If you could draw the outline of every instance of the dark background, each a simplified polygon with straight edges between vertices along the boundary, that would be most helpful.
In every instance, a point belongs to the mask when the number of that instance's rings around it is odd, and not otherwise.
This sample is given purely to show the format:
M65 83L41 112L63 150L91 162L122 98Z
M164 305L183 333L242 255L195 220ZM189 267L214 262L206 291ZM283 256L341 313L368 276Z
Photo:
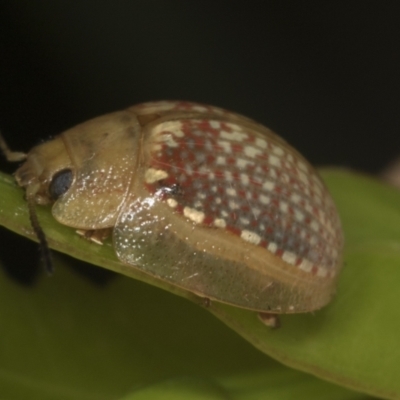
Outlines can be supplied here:
M0 19L0 126L12 149L25 151L40 141L86 119L144 101L162 99L184 99L213 104L233 110L258 120L282 135L314 164L339 165L373 173L377 173L400 152L400 100L400 3L396 1L376 2L360 1L340 2L326 1L243 1L195 0L57 1L9 0L1 2ZM0 161L0 169L10 172L16 168Z

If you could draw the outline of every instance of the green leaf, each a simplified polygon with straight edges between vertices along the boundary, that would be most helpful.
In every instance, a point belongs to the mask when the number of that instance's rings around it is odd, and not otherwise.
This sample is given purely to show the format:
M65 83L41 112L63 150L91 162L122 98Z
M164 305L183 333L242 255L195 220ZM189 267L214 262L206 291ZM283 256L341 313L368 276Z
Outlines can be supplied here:
M65 258L55 257L56 272L51 278L43 274L34 287L25 287L0 274L0 291L2 298L0 305L0 379L1 397L10 400L108 400L120 398L126 399L238 399L320 399L321 393L328 399L360 400L366 397L327 383L305 374L286 368L259 352L203 309L174 295L129 278L118 276L106 285L96 285L82 277L75 269L69 268Z
M122 278L101 289L92 286L59 265L53 279L41 279L34 289L26 290L3 278L0 290L3 296L0 312L4 342L10 344L0 349L0 370L6 371L0 379L0 387L8 387L7 398L34 398L28 393L41 393L36 398L47 399L109 399L131 392L130 398L156 398L157 390L160 395L186 393L188 398L302 398L304 384L309 390L307 398L366 398L349 391L279 365L254 350L214 320L201 308L134 280ZM259 322L255 313L216 303L208 307L210 311L256 347L287 365L349 388L382 397L400 399L400 348L397 344L400 322L398 307L400 296L397 286L400 281L400 192L371 179L344 171L331 170L322 173L337 203L343 222L346 240L345 263L335 300L326 308L313 314L282 316L282 329L271 331ZM144 275L124 268L117 260L110 245L99 246L82 240L72 230L57 223L46 207L38 207L39 218L52 247L73 256L152 284L194 301L195 296ZM33 238L21 192L7 175L0 175L0 224L20 234ZM10 396L15 385L25 397ZM190 376L190 380L183 380L182 375ZM10 312L9 305L15 305Z

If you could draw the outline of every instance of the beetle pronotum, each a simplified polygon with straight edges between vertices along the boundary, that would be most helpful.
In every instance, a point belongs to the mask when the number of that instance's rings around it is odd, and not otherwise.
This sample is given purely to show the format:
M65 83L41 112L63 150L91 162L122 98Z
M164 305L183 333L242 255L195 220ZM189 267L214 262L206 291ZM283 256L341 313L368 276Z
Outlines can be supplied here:
M333 200L316 172L302 156L272 131L248 118L216 107L181 101L162 101L141 104L87 121L34 148L27 154L10 152L3 139L0 146L9 161L26 160L15 174L18 184L25 189L34 228L41 241L45 241L35 215L35 204L52 204L52 214L58 222L74 228L95 240L100 241L105 232L112 230L113 243L117 256L122 263L138 269L206 298L265 313L292 313L312 311L328 303L335 289L335 281L341 265L342 237L341 225Z

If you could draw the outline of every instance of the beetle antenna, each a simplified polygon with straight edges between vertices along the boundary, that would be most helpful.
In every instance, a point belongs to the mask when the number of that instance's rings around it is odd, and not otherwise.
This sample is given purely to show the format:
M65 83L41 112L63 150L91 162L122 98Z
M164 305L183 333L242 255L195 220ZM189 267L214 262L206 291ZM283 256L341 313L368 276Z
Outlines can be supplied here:
M26 195L27 202L31 225L39 241L39 244L44 264L46 269L49 274L52 274L54 270L50 251L46 237L39 223L36 212L35 205L35 195L38 189L37 185L32 185L27 188ZM0 131L0 150L4 155L8 162L16 162L25 160L27 158L27 154L22 152L15 152L10 149Z
M28 190L32 187L28 187L26 197L30 219L31 225L38 239L41 253L42 257L45 267L46 271L51 275L53 273L54 269L50 251L46 237L40 225L39 221L37 217L36 210L35 206L36 206L34 194L36 193L36 190Z
M8 162L16 162L24 160L28 157L26 153L18 152L11 151L0 131L0 150L4 155Z

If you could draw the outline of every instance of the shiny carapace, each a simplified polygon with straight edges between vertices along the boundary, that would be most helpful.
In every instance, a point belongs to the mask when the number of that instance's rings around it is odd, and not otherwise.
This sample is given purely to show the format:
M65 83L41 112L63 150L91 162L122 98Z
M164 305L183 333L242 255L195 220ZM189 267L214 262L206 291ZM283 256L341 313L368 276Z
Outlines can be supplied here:
M32 149L28 154L12 153L2 144L3 149L10 160L26 160L16 173L16 181L27 190L27 198L36 204L52 204L52 214L59 223L72 227L97 241L110 231L116 255L123 264L137 269L208 299L266 313L291 313L312 311L327 304L335 291L335 282L341 265L342 239L341 225L333 200L317 173L300 154L269 129L248 118L216 107L181 101L161 101L142 104L96 118L79 125Z

